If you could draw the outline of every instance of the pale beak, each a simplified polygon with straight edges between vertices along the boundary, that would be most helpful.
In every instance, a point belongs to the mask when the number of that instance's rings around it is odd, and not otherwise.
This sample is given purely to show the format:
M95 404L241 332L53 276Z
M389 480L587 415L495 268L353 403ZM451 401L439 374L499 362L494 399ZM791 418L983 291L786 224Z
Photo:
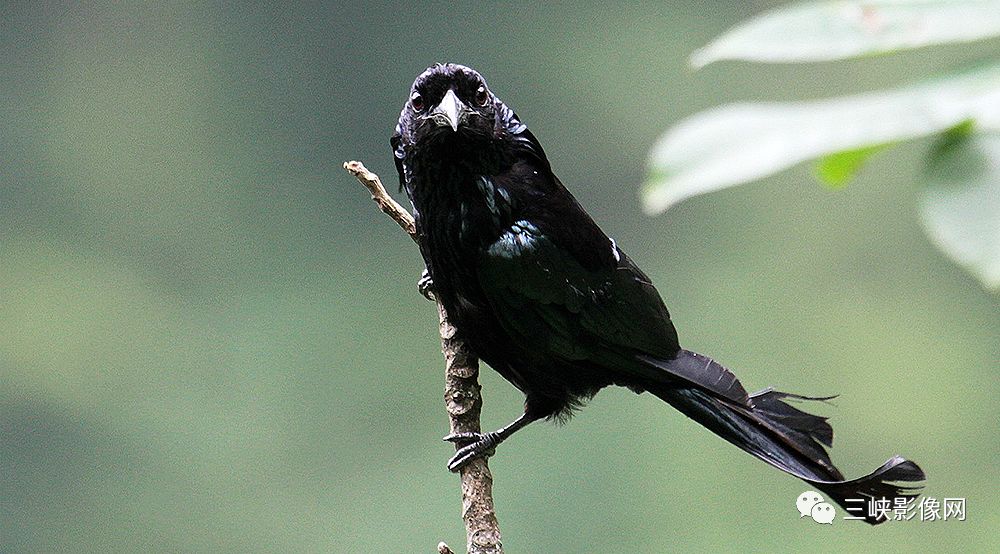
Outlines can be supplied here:
M457 132L462 112L467 111L467 107L458 99L453 90L449 89L444 96L441 101L429 114L440 126L446 124L451 127L453 131Z

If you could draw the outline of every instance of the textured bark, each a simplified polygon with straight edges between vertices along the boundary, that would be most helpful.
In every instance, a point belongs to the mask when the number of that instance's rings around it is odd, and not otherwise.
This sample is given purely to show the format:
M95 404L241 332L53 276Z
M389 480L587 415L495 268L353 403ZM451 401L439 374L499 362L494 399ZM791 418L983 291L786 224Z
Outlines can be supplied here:
M478 360L457 336L457 330L451 325L443 308L438 301L439 325L442 349L445 360L445 405L449 417L451 433L480 432L480 414L482 402L478 380L479 367ZM502 554L501 536L492 496L492 477L486 458L477 458L461 470L462 516L467 531L467 551L471 554ZM360 162L352 161L344 163L344 168L358 179L369 191L381 210L388 215L416 241L415 223L411 215L389 196L377 175L367 170ZM438 551L443 554L452 553L451 549L443 542L438 545Z
M450 421L450 433L480 432L481 388L478 382L478 360L456 336L456 328L451 325L443 308L439 302L438 306L442 351L446 361L445 402ZM462 515L467 530L467 549L469 553L482 554L502 554L501 537L492 496L492 477L486 458L476 458L461 470L461 483L463 504Z

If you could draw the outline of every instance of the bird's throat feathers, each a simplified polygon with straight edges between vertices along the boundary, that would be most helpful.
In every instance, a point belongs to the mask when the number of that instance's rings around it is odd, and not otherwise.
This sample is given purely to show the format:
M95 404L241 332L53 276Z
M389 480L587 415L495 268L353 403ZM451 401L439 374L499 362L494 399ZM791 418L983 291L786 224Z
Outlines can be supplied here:
M486 174L476 173L461 165L442 164L432 173L419 172L412 175L415 181L411 196L411 200L418 215L418 229L436 227L442 234L431 239L436 243L447 242L457 242L468 248L481 248L492 242L508 228L512 221L512 200L509 192L503 186L498 186L494 178Z

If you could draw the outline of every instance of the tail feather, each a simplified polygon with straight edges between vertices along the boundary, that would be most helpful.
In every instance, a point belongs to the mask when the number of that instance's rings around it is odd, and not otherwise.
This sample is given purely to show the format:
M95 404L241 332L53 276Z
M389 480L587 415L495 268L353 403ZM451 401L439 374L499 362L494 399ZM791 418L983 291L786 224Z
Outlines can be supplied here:
M891 506L897 498L911 499L919 494L925 475L918 465L896 455L873 472L857 479L847 480L831 461L826 449L832 445L833 431L826 418L807 413L789 404L786 400L827 400L833 397L806 397L768 389L749 396L749 404L738 403L686 383L680 383L674 378L666 378L661 382L647 385L646 389L724 439L765 462L812 485L853 514L873 525L886 521L887 514L872 503L885 498Z
M826 448L832 446L833 430L826 418L807 413L785 402L785 398L804 400L825 401L834 397L808 397L766 389L750 396L752 409L737 407L738 411L746 412L747 417L758 421L760 425L770 429L780 441L822 467L827 473L827 477L836 480L842 480L843 476L832 463Z
M927 478L921 468L915 463L896 455L870 474L857 479L831 482L804 480L814 485L855 516L864 518L867 523L874 525L887 521L889 515L888 511L895 505L896 498L911 499L917 497L923 485L905 485L901 483L921 483ZM888 504L879 509L873 503L878 500L888 500Z

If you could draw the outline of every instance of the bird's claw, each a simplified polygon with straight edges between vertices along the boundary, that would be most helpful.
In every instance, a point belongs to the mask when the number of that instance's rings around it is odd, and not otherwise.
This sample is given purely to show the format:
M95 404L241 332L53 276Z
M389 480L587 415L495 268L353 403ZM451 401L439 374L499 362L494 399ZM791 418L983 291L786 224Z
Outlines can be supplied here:
M423 296L429 300L434 301L436 300L433 292L433 281L429 274L429 272L425 269L418 280L417 285L417 289Z
M476 458L493 456L498 439L496 433L486 433L464 432L462 433L454 433L444 437L444 441L456 443L470 443L456 451L455 455L449 459L447 466L450 471L458 472Z

